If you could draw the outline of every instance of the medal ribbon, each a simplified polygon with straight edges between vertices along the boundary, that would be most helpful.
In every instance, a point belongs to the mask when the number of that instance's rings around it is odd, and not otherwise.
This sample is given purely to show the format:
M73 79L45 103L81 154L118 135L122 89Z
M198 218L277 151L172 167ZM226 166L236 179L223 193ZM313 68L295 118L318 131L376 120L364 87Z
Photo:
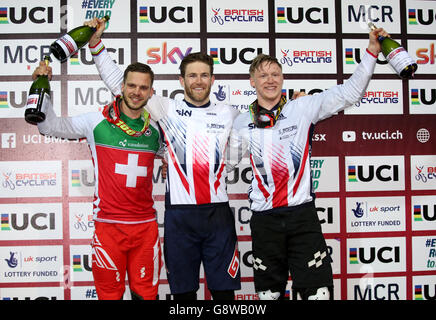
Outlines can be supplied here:
M132 129L121 119L120 115L119 104L122 98L119 94L111 105L110 103L104 107L103 114L108 121L118 127L127 134L131 136L138 137L144 134L147 129L148 129L150 121L150 114L145 110L141 116L144 121L144 127L139 131Z
M280 100L279 104L276 110L277 110L276 115L272 110L260 109L260 106L258 104L258 100L256 100L249 106L249 110L252 121L256 127L263 128L269 128L274 126L281 112L283 107L287 101L285 96L283 95ZM260 120L261 115L267 117L270 121Z

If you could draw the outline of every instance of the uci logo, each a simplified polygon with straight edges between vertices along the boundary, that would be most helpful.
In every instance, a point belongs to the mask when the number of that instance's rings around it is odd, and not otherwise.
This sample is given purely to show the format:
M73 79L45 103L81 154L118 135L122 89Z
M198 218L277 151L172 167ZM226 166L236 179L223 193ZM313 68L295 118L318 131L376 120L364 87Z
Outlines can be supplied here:
M95 185L95 180L94 175L93 173L89 173L87 170L83 169L74 169L72 170L71 171L71 186L76 187L78 187L82 185L86 187L94 187ZM120 145L124 146L123 145L123 142L120 141Z
M414 221L436 221L436 204L432 206L434 207L431 211L431 206L427 205L414 204L413 209L413 213ZM433 213L430 212L433 211Z
M172 8L162 7L160 9L160 13L156 7L150 6L147 14L147 7L140 7L142 22L147 17L151 22L156 23L164 23L168 20L174 23L193 23L193 7L186 7L177 6Z
M81 272L84 270L91 272L92 270L92 257L89 255L85 254L81 255L77 254L78 255L73 255L73 271L76 272Z
M313 7L306 10L302 7L295 8L291 7L285 8L277 8L277 14L279 23L284 23L288 22L290 23L297 24L301 23L305 20L312 24L329 24L329 8L315 8Z
M382 263L400 263L400 246L395 247L382 247L378 249L374 247L366 248L349 248L349 254L350 264L360 264L358 263L369 264L373 263L377 260Z
M119 65L124 65L125 63L125 59L126 55L125 50L124 48L116 48L106 47L107 52L109 52L113 58L114 62L118 64ZM91 55L87 56L87 52L88 52L87 48L81 48L77 53L72 56L72 58L78 58L80 65L94 65L94 61Z
M2 213L1 218L2 224L1 231L7 231L12 229L18 231L23 231L29 228L29 224L33 229L38 230L47 230L45 229L54 230L55 228L55 213L51 212L52 213L36 213L31 215L30 217L28 213L18 214L14 213L10 214L6 214ZM21 216L20 220L17 216Z
M347 57L346 63L351 64L359 64L361 63L361 59L362 53L360 48L347 48L345 49L346 59ZM381 60L377 58L376 62L378 66L379 65L387 65L389 61L385 60ZM353 61L353 63L350 62Z
M376 179L383 182L395 181L399 181L399 165L382 165L378 166L370 165L366 168L361 165L356 166L351 164L348 168L348 182L370 182Z
M424 300L422 299L429 300L436 300L436 283L435 285L423 284L419 284L415 285L414 290L415 300Z
M53 23L53 7L37 7L31 8L28 12L28 8L22 7L19 9L14 7L10 7L9 12L8 18L6 23L22 24L29 20L33 23L38 24ZM1 8L1 11L6 11L2 13L7 15L7 10L8 8ZM16 12L20 10L22 12Z
M217 64L224 63L222 64L230 65L234 64L239 60L242 64L250 65L253 60L257 55L262 53L262 48L244 48L239 50L239 53L237 48L210 48L210 54L211 56ZM229 55L228 50L232 50Z
M428 26L426 25L431 25L436 21L436 17L435 12L433 9L414 9L409 8L408 11L409 25L414 25L418 24ZM424 10L428 11L424 13Z
M428 89L422 88L418 89L414 88L410 90L411 101L412 105L420 105L421 103L425 105L434 105L436 102L436 89ZM430 92L427 91L430 90Z

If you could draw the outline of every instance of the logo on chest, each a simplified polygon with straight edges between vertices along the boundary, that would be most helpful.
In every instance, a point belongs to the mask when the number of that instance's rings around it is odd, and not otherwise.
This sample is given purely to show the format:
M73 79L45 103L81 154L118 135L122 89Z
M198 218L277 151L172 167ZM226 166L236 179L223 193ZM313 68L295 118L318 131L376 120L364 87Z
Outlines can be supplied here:
M176 109L176 112L181 116L191 117L192 115L192 110L190 110L180 109L182 110Z

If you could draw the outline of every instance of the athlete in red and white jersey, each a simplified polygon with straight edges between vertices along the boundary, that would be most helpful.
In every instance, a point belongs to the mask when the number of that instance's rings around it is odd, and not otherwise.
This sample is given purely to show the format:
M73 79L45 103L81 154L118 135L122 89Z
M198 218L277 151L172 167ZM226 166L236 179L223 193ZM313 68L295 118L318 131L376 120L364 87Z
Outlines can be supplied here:
M115 101L105 107L104 112L92 112L70 117L61 118L56 116L49 100L47 110L46 121L39 123L38 128L42 134L70 139L86 138L92 155L92 160L94 165L95 187L93 206L93 221L112 223L135 224L156 221L156 212L152 195L152 176L155 156L164 157L164 149L161 136L156 122L150 119L145 119L143 115L136 119L132 119L120 112L120 105L124 99L118 97ZM120 119L128 126L143 132L133 137L114 125ZM115 109L119 119L115 122L110 122L109 109Z
M121 90L122 96L117 96L114 102L105 106L103 112L92 112L70 117L57 117L52 108L50 99L43 99L47 104L45 120L37 125L41 134L65 138L86 138L91 151L95 174L94 219L95 230L92 245L92 271L98 298L111 300L122 299L126 286L125 281L127 273L132 298L153 300L157 297L161 260L161 251L156 214L152 194L154 160L156 155L163 150L160 132L155 122L151 121L148 114L143 107L153 93L152 87L154 75L150 67L139 62L128 66L125 72ZM51 68L41 62L34 75L47 74L51 78Z
M352 76L342 85L335 86L319 94L305 96L295 100L286 101L282 98L280 102L272 109L277 115L277 108L281 109L274 127L268 128L259 128L253 123L251 111L241 114L235 120L232 132L231 145L231 155L241 156L249 148L249 155L253 170L253 178L249 192L251 211L265 211L282 207L291 207L312 201L314 197L311 178L310 158L312 138L315 124L354 104L365 92L375 65L375 58L367 53ZM237 158L228 162L233 165L241 160Z

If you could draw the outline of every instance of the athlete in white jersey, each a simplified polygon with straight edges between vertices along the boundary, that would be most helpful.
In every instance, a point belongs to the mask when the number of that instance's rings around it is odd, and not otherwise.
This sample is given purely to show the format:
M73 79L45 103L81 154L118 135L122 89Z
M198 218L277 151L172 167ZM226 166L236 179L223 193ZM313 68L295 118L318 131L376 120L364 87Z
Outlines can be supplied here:
M225 168L225 152L233 121L240 112L229 105L211 103L209 99L210 90L214 80L213 71L213 60L209 55L194 53L185 57L181 64L180 84L184 87L185 99L180 101L153 95L146 107L152 119L159 123L168 151L168 170L166 182L166 206L164 226L164 240L165 258L171 292L178 298L195 298L199 285L199 266L203 263L208 286L214 299L234 299L234 290L240 289L239 272L239 265L235 227L233 214L229 206L225 182L227 172ZM115 95L119 93L122 79L122 74L107 52L100 38L103 31L101 20L96 19L87 23L99 27L89 43L90 49L97 67L104 82Z
M234 123L230 143L231 155L243 155L248 148L253 174L252 182L249 191L250 206L253 213L251 223L255 288L261 299L276 299L283 296L290 271L293 281L293 288L305 299L328 299L331 295L333 283L330 259L314 204L315 197L312 187L310 160L312 136L316 123L356 103L364 94L372 75L380 48L377 38L378 34L388 36L382 29L378 29L370 33L370 40L367 52L351 77L342 85L335 86L319 94L307 96L289 102L282 96L283 76L281 67L276 58L264 55L257 56L250 68L250 82L256 90L258 99L250 106L250 111L238 116ZM237 156L236 161L232 158L230 164L235 165L241 159Z

